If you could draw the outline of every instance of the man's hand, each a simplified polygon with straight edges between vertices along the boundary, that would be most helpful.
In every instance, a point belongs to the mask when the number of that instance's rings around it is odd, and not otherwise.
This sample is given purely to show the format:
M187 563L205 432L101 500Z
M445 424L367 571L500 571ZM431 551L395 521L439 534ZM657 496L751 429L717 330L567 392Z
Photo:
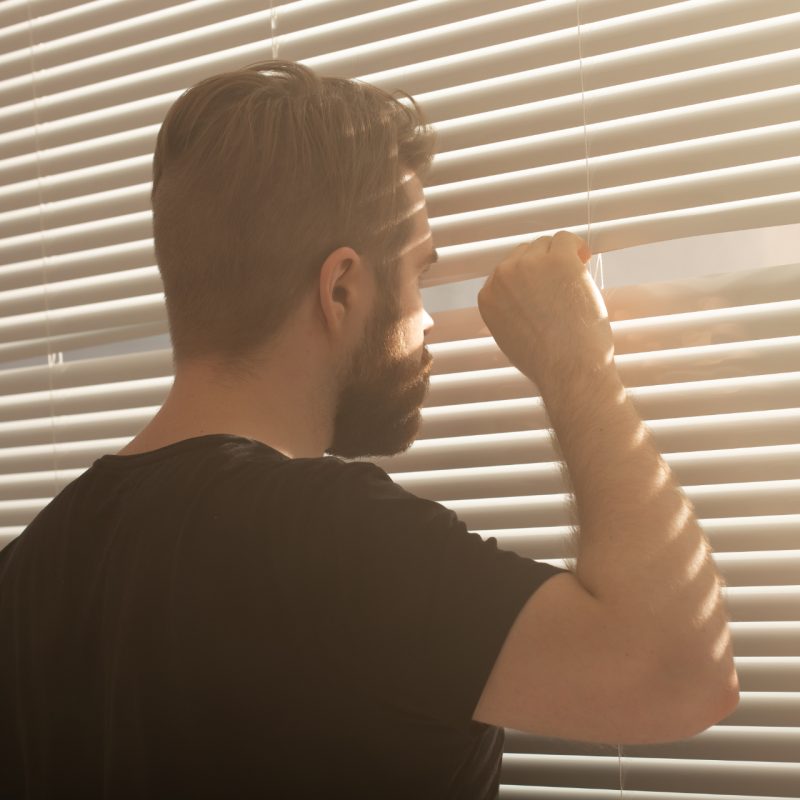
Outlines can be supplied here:
M479 311L496 343L512 364L538 385L563 372L564 367L578 365L589 369L613 362L613 340L606 307L601 294L583 263L592 256L582 237L560 230L554 237L545 236L517 247L496 267L478 294Z

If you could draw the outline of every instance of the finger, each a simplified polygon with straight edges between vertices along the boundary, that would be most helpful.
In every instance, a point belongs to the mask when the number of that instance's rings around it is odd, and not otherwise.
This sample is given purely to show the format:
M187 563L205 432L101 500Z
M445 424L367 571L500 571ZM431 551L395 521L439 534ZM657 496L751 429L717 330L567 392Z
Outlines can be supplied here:
M565 252L568 251L577 254L584 263L591 257L592 253L584 239L577 235L568 231L563 230L556 233L552 238L548 252L553 250Z
M550 241L552 237L544 236L537 239L531 242L524 242L517 246L504 258L498 263L497 267L504 266L517 263L524 255L534 255L547 252Z
M534 255L538 253L544 253L548 251L552 237L546 236L542 236L531 242L524 242L514 249L509 255L508 261L517 261L523 254L528 255Z

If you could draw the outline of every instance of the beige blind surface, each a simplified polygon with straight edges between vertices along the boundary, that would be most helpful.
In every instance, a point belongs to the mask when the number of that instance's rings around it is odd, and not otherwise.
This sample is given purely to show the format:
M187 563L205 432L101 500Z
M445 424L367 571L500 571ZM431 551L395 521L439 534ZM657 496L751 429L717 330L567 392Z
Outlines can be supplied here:
M518 243L565 228L585 237L596 255L676 239L800 223L800 0L414 0L303 0L281 3L224 0L194 2L9 0L0 7L0 546L14 538L55 495L103 454L119 451L152 417L172 384L172 368L162 287L154 256L149 199L154 142L165 112L184 89L209 75L275 56L303 62L322 74L353 78L414 94L438 130L439 149L425 194L440 262L428 288L483 277ZM800 241L787 263L709 274L701 261L682 278L606 285L596 257L589 266L601 283L611 318L620 373L632 399L696 510L724 579L742 693L733 715L686 742L621 748L563 741L507 730L500 797L613 800L800 798ZM521 554L564 566L570 509L538 390L504 359L473 304L433 313L433 372L419 439L406 454L377 462L399 483L456 511L470 528ZM80 355L87 347L118 346L115 355ZM688 239L683 260L695 258Z

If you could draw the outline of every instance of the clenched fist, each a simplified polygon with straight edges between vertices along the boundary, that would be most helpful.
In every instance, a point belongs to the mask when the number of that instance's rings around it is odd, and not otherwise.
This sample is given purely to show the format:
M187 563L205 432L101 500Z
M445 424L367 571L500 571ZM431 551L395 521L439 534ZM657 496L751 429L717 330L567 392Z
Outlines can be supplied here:
M515 248L492 272L478 294L478 310L498 346L514 366L538 385L582 369L590 370L613 363L614 346L606 307L602 296L584 264L592 255L582 237L563 230L551 237L545 236Z

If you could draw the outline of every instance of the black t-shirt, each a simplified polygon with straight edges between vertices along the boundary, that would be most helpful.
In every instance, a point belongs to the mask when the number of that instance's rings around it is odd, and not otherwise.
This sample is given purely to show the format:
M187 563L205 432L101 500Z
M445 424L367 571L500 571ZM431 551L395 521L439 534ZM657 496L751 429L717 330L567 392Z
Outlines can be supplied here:
M330 457L291 459L254 439L213 433L133 456L105 455L63 489L0 554L0 762L0 798L322 798L432 800L489 800L497 796L504 729L472 721L472 714L510 627L527 599L546 579L565 570L498 549L496 540L471 533L451 509L407 492L374 464Z

